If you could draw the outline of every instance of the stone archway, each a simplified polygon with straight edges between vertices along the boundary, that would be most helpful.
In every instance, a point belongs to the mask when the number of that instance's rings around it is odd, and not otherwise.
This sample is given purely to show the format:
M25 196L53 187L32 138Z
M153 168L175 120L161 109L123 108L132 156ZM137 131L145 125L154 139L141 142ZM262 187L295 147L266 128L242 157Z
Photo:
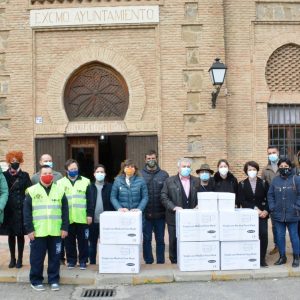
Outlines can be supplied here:
M70 53L54 71L49 79L47 87L47 101L48 111L56 112L49 115L52 123L53 124L63 124L67 126L69 121L65 111L63 98L66 85L69 79L79 68L91 62L98 62L106 65L116 70L124 79L128 87L129 99L129 106L124 121L128 120L133 121L140 121L142 117L146 102L146 97L145 86L141 76L138 70L131 61L120 54L110 49L95 47L89 47L91 48L84 49Z

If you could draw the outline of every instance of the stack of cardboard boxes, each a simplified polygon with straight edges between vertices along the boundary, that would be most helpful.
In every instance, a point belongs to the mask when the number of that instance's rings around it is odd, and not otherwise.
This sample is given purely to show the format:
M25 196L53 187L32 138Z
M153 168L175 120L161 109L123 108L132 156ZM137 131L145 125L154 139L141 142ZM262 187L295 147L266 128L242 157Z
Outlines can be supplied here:
M103 212L100 216L100 233L99 256L99 273L139 273L140 269L140 252L142 237L142 212L121 212L109 211L107 212Z
M198 209L181 210L176 213L176 228L178 256L178 263L180 271L224 270L247 269L256 269L260 267L260 249L258 235L258 216L257 211L249 209L235 209L235 195L230 193L217 193L210 192L206 193L198 193Z

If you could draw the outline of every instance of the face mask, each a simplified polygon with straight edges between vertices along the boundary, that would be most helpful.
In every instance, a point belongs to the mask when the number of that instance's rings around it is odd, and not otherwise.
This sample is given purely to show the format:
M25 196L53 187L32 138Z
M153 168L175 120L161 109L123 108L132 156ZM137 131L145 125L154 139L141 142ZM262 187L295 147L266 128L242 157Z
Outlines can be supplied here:
M150 160L146 162L147 166L150 168L154 168L157 164L156 160Z
M51 184L53 180L53 175L51 174L47 174L49 175L42 175L40 178L40 179L43 183L47 185Z
M252 179L256 177L257 175L257 171L253 170L249 171L247 173L250 179L251 178Z
M222 167L218 169L220 174L223 176L226 176L228 172L228 168L226 167Z
M210 174L206 172L202 173L201 172L200 176L199 176L202 181L208 181L210 177Z
M104 181L105 177L106 174L102 173L97 173L96 172L95 177L98 182L100 182Z
M275 162L278 160L278 155L276 154L270 154L268 157L270 161L274 163Z
M15 170L18 170L20 165L20 163L18 162L15 162L11 163L11 168Z
M47 162L45 162L44 165L46 165L50 167L51 168L53 168L53 162L49 161Z
M69 171L67 172L69 177L74 177L78 176L79 172L78 174L78 170L72 170L74 171Z
M291 168L280 168L278 169L281 176L289 176L291 173Z
M124 171L127 177L130 177L134 175L135 171L135 169L133 168L129 168L125 167Z
M180 176L187 177L189 176L191 172L191 168L187 167L183 167L185 168L181 168L180 174L182 175Z

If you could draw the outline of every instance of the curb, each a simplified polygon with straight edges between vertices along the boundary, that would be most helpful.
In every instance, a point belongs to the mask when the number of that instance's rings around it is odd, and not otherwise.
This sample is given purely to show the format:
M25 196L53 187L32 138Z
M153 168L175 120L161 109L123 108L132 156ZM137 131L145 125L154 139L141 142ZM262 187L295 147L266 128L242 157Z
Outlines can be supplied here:
M263 268L256 270L245 270L223 271L181 272L174 266L166 265L164 268L155 266L150 267L143 264L140 274L99 274L98 271L91 269L84 270L84 271L77 269L70 270L63 268L60 273L60 283L62 284L103 286L110 285L131 285L154 284L178 282L231 281L248 280L295 277L300 277L300 268L293 268L289 265ZM29 266L25 266L21 270L11 269L0 269L0 283L29 283ZM47 282L47 276L44 271L45 282Z

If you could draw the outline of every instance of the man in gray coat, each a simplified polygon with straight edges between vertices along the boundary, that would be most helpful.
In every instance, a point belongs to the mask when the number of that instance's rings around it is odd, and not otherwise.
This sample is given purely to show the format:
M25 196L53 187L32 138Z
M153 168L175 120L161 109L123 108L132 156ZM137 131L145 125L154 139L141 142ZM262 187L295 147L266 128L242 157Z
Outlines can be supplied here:
M52 158L50 154L43 154L40 158L39 164L41 165L39 166L47 165L52 168L52 171L54 178L53 182L55 182L62 178L63 177L61 173L54 170L53 169L53 163ZM33 185L39 182L40 178L40 172L37 172L32 176L31 181Z
M177 248L176 229L176 225L175 214L177 210L186 209L192 209L196 207L197 203L197 193L199 189L200 182L199 178L190 175L191 173L191 160L187 158L181 158L178 162L178 174L167 179L166 180L163 187L161 191L161 200L163 205L166 209L166 221L168 226L169 242L169 257L172 264L177 264Z
M269 186L270 186L272 181L275 176L279 175L277 171L278 171L278 167L277 164L279 160L279 151L277 147L272 145L270 145L267 150L268 156L268 165L263 169L261 178L266 181L267 181ZM276 230L271 217L272 225L273 239L274 243L274 247L270 252L269 254L272 255L278 252L278 250L276 238Z

